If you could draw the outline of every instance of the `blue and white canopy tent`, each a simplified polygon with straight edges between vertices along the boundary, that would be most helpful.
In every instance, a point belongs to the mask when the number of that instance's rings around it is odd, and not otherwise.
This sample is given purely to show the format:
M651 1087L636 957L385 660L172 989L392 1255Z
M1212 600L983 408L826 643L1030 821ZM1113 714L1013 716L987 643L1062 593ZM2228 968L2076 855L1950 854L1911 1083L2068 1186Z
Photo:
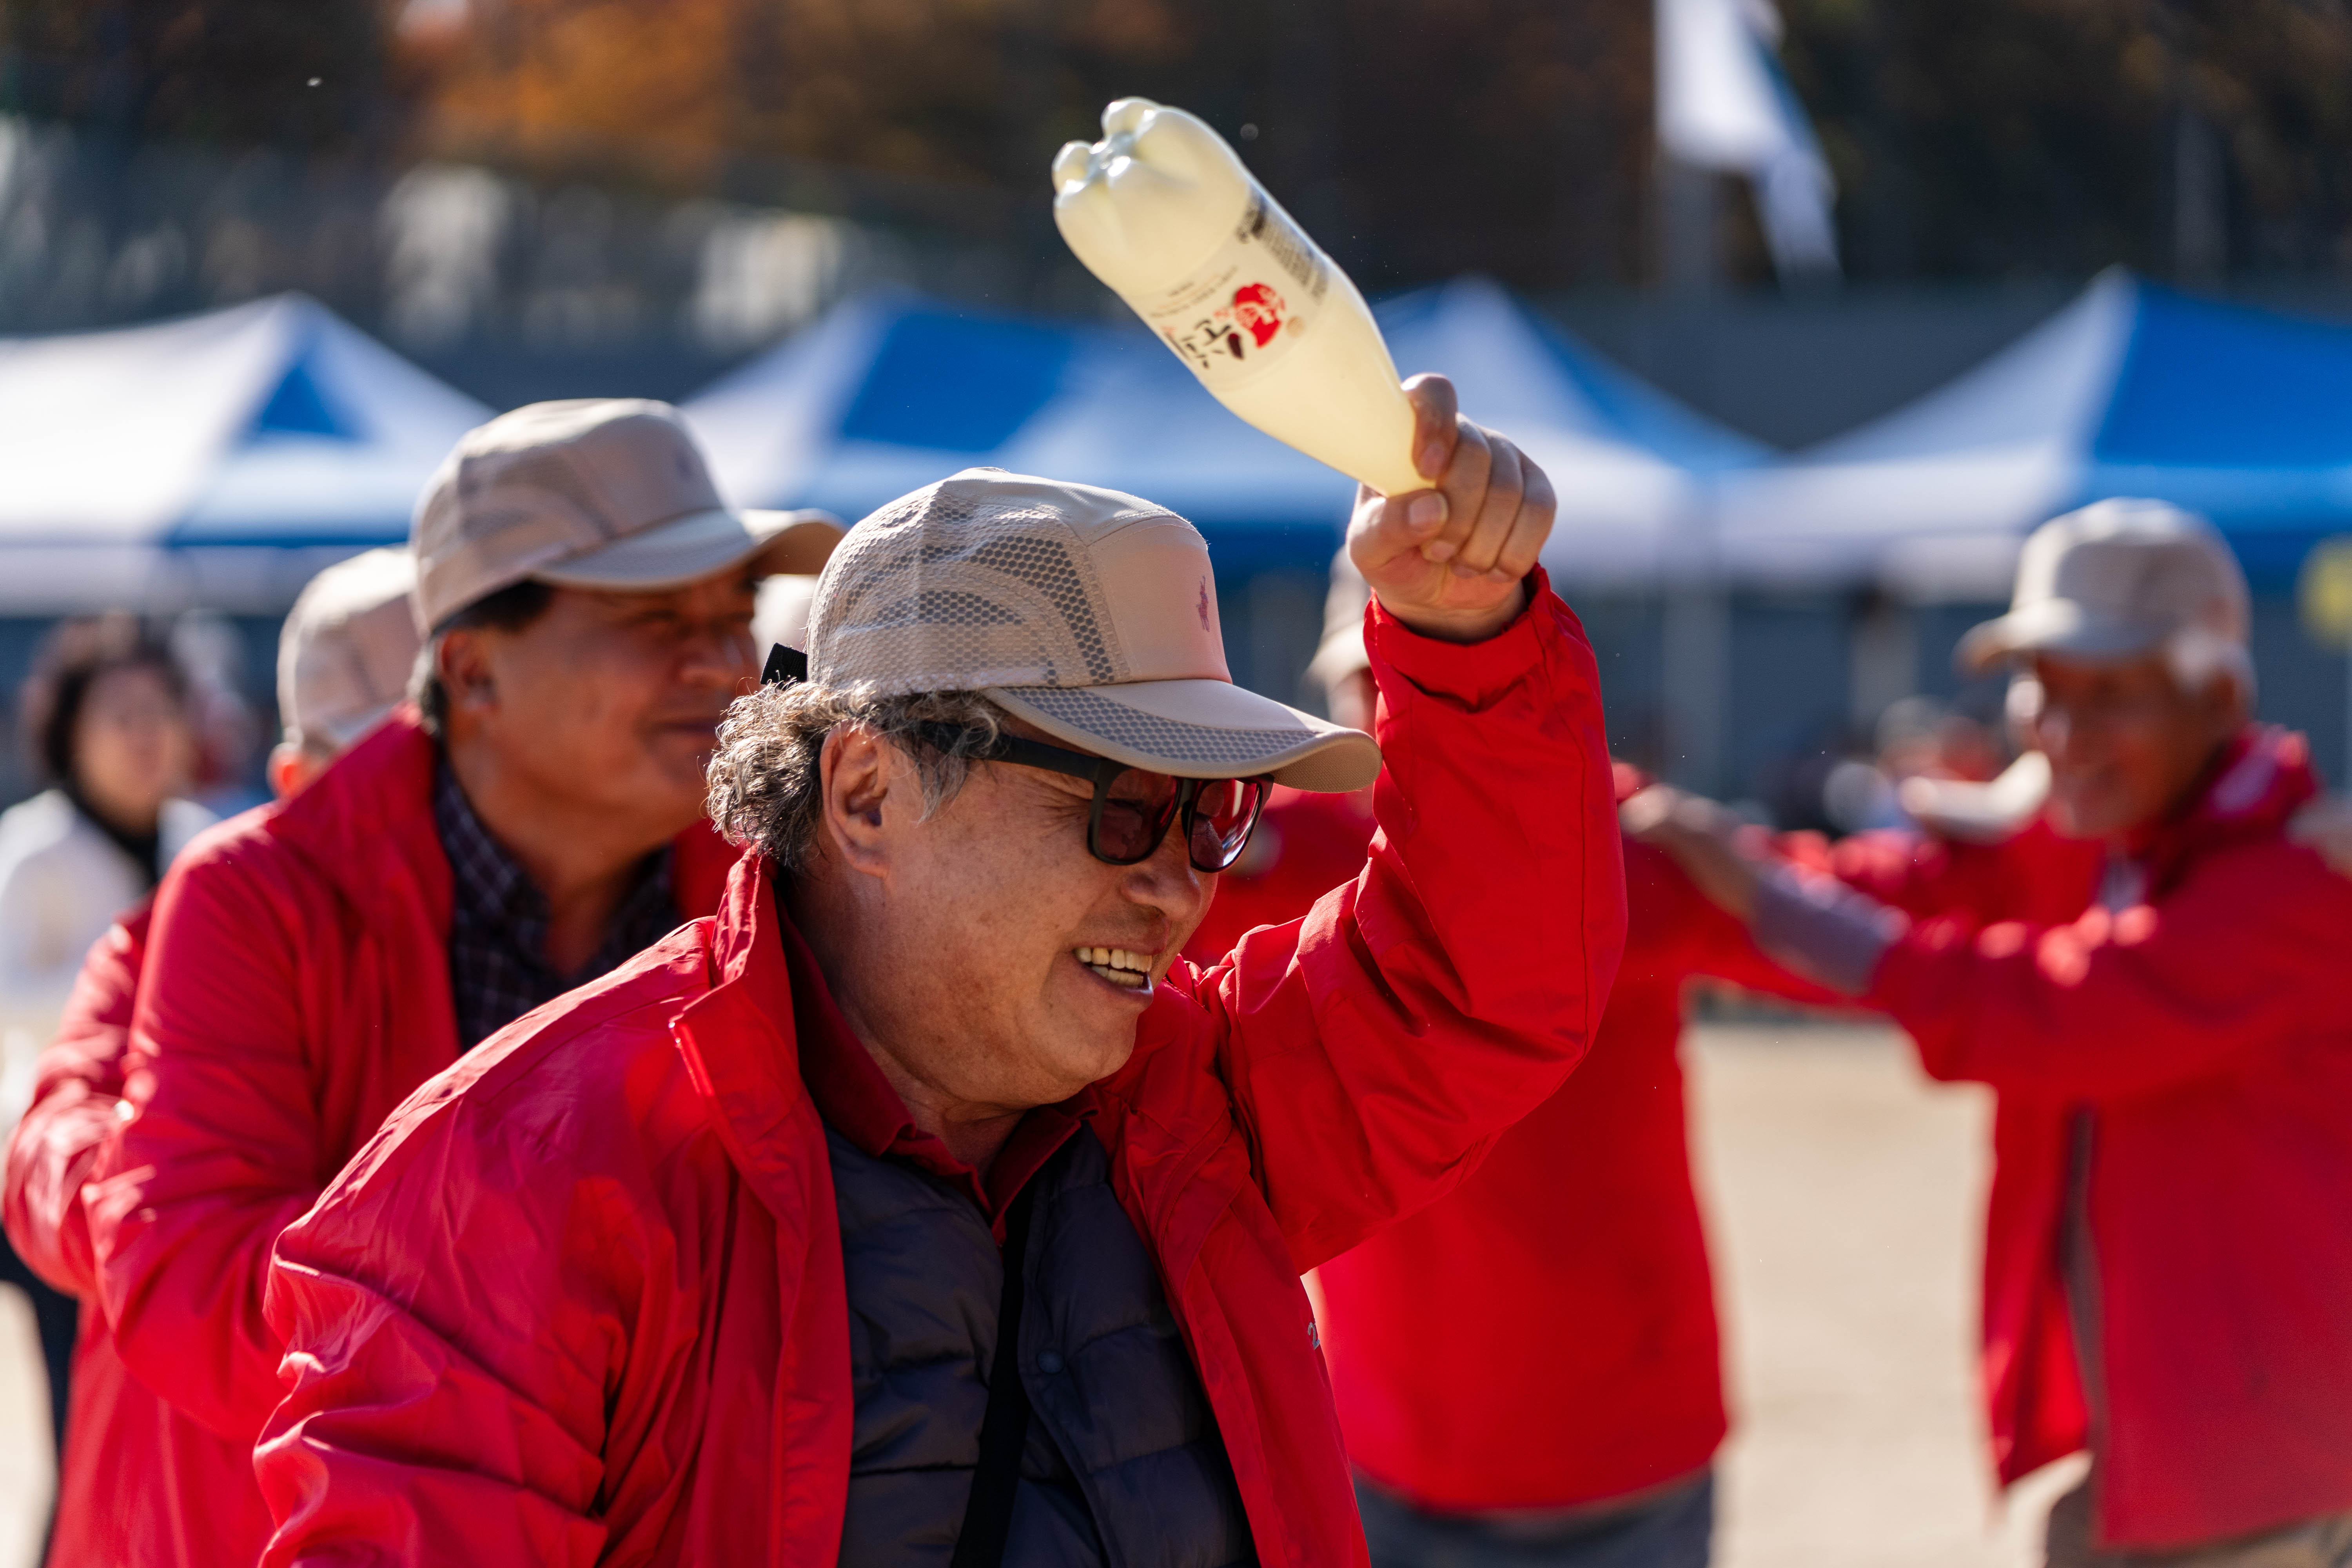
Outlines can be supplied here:
M1353 483L1246 425L1216 404L1176 359L1137 328L1054 324L954 310L903 293L875 293L847 303L805 332L727 377L686 405L726 492L740 505L824 507L853 521L887 500L964 467L983 464L1109 486L1166 503L1203 528L1222 566L1240 574L1273 565L1320 566L1339 541ZM1443 370L1456 381L1465 412L1518 438L1551 475L1563 500L1549 563L1564 575L1651 576L1702 507L1705 475L1758 460L1761 451L1606 365L1524 310L1496 285L1474 279L1401 297L1379 310L1401 371Z
M192 318L120 331L0 341L0 614L49 614L104 606L162 612L189 606L256 613L282 609L316 570L360 549L404 540L417 493L461 434L490 414L308 299L285 295Z
M1925 598L2003 597L2021 537L2052 515L2106 496L2153 496L2203 513L2226 533L2257 584L2284 585L2318 538L2352 530L2352 330L2192 298L2111 269L2065 310L1977 368L1904 408L1777 466L1729 476L1723 486L1720 536L1727 570L1740 582L1874 582Z

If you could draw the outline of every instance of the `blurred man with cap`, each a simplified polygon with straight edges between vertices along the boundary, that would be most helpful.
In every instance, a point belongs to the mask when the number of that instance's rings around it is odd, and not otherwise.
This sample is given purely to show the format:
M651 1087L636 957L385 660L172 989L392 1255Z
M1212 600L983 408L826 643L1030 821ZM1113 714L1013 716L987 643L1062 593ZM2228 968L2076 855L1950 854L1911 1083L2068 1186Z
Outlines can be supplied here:
M2320 1566L2352 1563L2352 887L2288 835L2290 821L2316 788L2303 739L2252 723L2247 587L2227 547L2207 522L2153 501L2106 501L2046 523L2024 547L2012 610L1964 638L1959 656L1973 669L2011 664L2034 683L2027 731L2051 768L2046 834L1993 847L1849 839L1822 878L1759 858L1702 802L1643 801L1645 827L1784 962L1902 1023L1932 1077L1990 1083L2000 1094L1986 1250L1984 1375L1999 1473L2009 1481L2078 1448L2092 1453L2091 1479L2053 1510L2051 1563Z
M1622 936L1622 905L1593 661L1580 629L1533 566L1553 510L1548 482L1508 443L1456 419L1448 384L1415 384L1424 492L1360 500L1350 545L1375 593L1367 635L1382 703L1379 742L1234 687L1224 668L1208 552L1191 524L1134 496L980 468L894 501L853 530L819 584L804 681L768 688L733 709L710 778L713 814L745 847L723 908L427 1087L281 1242L268 1296L294 1381L256 1457L280 1527L265 1563L319 1563L376 1551L419 1561L530 1563L1346 1564L1364 1551L1300 1272L1444 1190L1501 1130L1555 1088L1587 1044ZM1203 971L1178 957L1273 784L1342 792L1374 781L1382 832L1359 878Z
M339 626L338 647L297 647L284 664L296 688L278 778L299 783L304 754L368 731L297 795L226 824L191 848L159 890L138 979L117 1133L80 1199L93 1277L130 1377L164 1403L103 1413L92 1452L113 1457L104 1496L62 1561L252 1562L268 1538L268 1513L246 1466L224 1472L218 1457L247 1452L279 1394L280 1342L261 1314L269 1247L402 1098L492 1032L717 905L730 854L700 816L701 774L727 703L757 675L748 628L759 577L819 564L839 531L816 517L729 510L674 410L657 403L605 401L530 405L464 437L421 499L414 532L413 624L404 640L367 602L400 568L380 562L307 595L293 628ZM404 653L421 640L416 703L375 718Z
M1317 899L1360 872L1376 823L1370 787L1349 792L1311 792L1278 784L1271 790L1257 827L1242 857L1220 879L1216 897L1185 948L1185 956L1206 967L1234 948L1244 934L1258 926L1281 924L1303 916ZM1331 564L1322 637L1306 677L1322 690L1328 715L1342 727L1370 731L1375 727L1378 697L1362 629L1370 591L1342 549Z
M321 571L299 595L281 632L277 671L278 696L283 733L268 763L272 794L282 800L294 795L361 736L388 717L405 695L421 646L412 600L415 575L414 556L404 547L370 550Z

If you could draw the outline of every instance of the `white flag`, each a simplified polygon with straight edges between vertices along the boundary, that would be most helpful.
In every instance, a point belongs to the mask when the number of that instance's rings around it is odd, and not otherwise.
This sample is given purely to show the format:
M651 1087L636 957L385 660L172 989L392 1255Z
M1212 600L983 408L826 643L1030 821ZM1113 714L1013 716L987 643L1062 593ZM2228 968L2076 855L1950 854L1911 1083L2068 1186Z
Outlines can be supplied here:
M1838 271L1839 262L1831 210L1835 185L1804 110L1789 87L1776 54L1780 21L1768 0L1655 0L1658 136L1664 152L1690 165L1746 174L1755 191L1776 268L1782 275Z

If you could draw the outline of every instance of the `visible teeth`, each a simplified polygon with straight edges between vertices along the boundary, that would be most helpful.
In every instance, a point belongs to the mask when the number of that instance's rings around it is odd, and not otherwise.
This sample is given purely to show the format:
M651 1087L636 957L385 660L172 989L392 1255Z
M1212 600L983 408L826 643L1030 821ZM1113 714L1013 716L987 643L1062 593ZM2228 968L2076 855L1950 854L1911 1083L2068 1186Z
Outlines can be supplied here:
M1126 984L1146 984L1153 965L1153 955L1123 949L1089 946L1082 946L1072 950L1074 957L1105 975Z

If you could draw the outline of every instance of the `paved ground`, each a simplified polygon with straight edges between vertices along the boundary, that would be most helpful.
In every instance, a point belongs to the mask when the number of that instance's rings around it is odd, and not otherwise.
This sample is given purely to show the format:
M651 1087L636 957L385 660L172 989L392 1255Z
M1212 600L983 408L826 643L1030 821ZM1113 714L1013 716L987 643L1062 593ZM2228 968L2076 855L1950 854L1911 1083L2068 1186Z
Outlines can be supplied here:
M1728 1453L1718 1568L2034 1568L2040 1514L2057 1486L2038 1485L2004 1513L1997 1510L1983 1469L1969 1342L1989 1105L1977 1092L1927 1086L1897 1036L1876 1029L1711 1025L1692 1042L1696 1122L1726 1296L1739 1426ZM30 1564L50 1472L30 1313L16 1292L0 1289L0 1568Z
M36 1560L54 1476L44 1378L32 1310L24 1294L12 1287L0 1287L0 1568L29 1567Z
M1704 1026L1690 1045L1698 1144L1727 1323L1738 1426L1728 1453L1718 1568L2035 1568L2042 1513L2074 1477L2045 1472L2000 1510L1988 1478L1973 1380L1973 1308L1990 1100L1980 1090L1927 1084L1900 1036L1885 1029Z

